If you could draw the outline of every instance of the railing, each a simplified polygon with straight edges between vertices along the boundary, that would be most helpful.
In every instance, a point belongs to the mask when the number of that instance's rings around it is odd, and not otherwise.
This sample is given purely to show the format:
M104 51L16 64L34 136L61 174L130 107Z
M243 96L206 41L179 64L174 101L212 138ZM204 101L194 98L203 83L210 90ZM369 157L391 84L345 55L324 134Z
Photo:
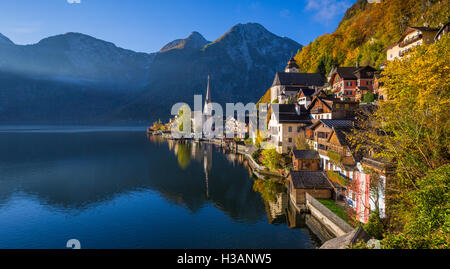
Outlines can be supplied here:
M421 39L422 39L423 35L422 34L418 34L420 35L417 35L411 38L407 39L403 41L399 44L399 47L403 47L401 48L408 46L408 45L417 41Z

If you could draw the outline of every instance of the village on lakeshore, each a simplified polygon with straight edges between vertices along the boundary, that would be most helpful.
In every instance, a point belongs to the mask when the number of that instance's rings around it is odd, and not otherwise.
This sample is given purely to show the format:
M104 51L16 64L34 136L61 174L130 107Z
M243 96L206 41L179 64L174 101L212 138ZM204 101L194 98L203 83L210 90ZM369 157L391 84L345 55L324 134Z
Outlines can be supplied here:
M358 122L367 118L376 111L380 102L391 102L382 82L384 63L377 69L371 66L335 66L326 78L320 73L300 73L296 60L292 57L288 62L284 72L277 72L272 85L258 103L257 111L261 112L261 105L267 113L267 117L264 135L255 129L247 114L244 121L238 117L227 117L223 126L213 126L221 135L211 139L188 136L177 140L171 136L172 129L179 116L175 116L168 124L157 122L148 129L148 133L183 142L191 140L213 143L228 150L244 155L248 160L256 176L262 180L281 179L288 190L288 198L298 211L307 211L326 224L335 237L324 244L321 248L345 248L360 240L369 241L370 237L358 224L366 224L374 211L382 218L386 218L385 189L396 168L393 164L369 152L360 153L357 149L358 141L354 141L353 134ZM449 32L449 22L439 29L424 27L408 27L398 41L385 49L387 57L386 62L400 60L417 46L438 42ZM214 77L208 77L206 97L202 113L203 123L212 117L212 111ZM348 221L336 215L335 208L347 212L351 212L358 223L350 225ZM236 134L234 139L226 138L223 131L231 131ZM322 203L323 199L334 201L332 205ZM191 116L191 120L195 126L194 112Z

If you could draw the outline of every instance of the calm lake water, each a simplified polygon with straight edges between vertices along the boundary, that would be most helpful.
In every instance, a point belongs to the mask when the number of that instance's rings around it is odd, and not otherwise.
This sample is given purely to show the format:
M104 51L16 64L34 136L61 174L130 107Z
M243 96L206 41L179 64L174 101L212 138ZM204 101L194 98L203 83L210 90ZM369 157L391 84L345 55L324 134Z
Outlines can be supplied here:
M254 182L242 156L223 154L220 150L209 144L174 144L153 137L149 139L141 129L58 129L33 127L16 130L9 128L0 128L0 248L64 249L69 239L79 239L82 248L112 248L116 249L139 248L299 248L315 248L314 237L304 224L304 218L289 209L286 194L280 194L276 201L266 202L253 189Z

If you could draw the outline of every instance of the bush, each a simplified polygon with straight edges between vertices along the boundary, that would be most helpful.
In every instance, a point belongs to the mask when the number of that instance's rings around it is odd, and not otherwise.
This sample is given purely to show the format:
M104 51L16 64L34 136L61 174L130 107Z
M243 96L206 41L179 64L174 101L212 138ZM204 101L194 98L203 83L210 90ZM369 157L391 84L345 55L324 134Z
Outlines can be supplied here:
M262 157L263 157L262 161L264 165L265 166L272 170L274 170L281 167L282 156L274 149L266 149L261 152Z
M252 138L247 138L244 142L245 145L252 145L253 143L253 142Z
M363 97L362 103L370 103L374 102L375 98L375 97L374 93L371 92L367 92L369 93L366 93Z
M252 153L252 158L258 163L259 163L259 159L260 155L261 154L259 150L256 151Z
M328 157L333 161L337 163L341 163L342 159L341 155L337 153L332 151L328 151L327 154Z
M349 185L349 181L344 177L342 176L338 173L331 170L328 170L327 173L328 178L333 182L338 183L343 186L347 186Z
M379 215L379 211L377 210L373 212L372 212L370 217L368 223L364 225L364 230L372 237L376 239L380 240L383 238L384 226L382 221Z

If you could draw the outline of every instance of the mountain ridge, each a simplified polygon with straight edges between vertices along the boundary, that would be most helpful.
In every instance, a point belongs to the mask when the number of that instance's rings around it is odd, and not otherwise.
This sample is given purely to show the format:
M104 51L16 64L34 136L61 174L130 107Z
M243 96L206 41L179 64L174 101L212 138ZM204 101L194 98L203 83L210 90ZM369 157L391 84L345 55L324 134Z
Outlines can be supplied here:
M117 47L114 43L98 39L85 34L72 32L45 38L33 45L22 45L0 46L0 73L6 74L15 73L21 82L13 81L9 75L0 76L6 83L0 84L0 94L12 100L23 100L18 104L12 102L3 102L0 112L0 119L11 120L18 110L33 107L33 111L38 111L40 106L55 106L42 108L46 113L36 113L51 120L55 118L73 119L78 120L73 109L70 115L52 115L51 111L64 114L56 109L60 104L47 103L56 95L69 94L57 102L69 103L92 113L82 113L84 118L115 121L167 119L170 115L170 107L177 102L191 103L194 94L203 94L206 87L206 77L211 74L214 101L220 103L242 101L257 101L258 96L270 86L276 71L283 69L291 53L303 47L293 40L275 35L258 23L237 24L214 42L207 41L199 32L192 32L187 38L174 40L155 53L142 53ZM96 111L95 99L103 95L102 108ZM77 86L83 88L83 96L75 92ZM15 93L23 94L22 98L14 96ZM91 103L83 104L83 97ZM45 101L40 105L39 96Z

